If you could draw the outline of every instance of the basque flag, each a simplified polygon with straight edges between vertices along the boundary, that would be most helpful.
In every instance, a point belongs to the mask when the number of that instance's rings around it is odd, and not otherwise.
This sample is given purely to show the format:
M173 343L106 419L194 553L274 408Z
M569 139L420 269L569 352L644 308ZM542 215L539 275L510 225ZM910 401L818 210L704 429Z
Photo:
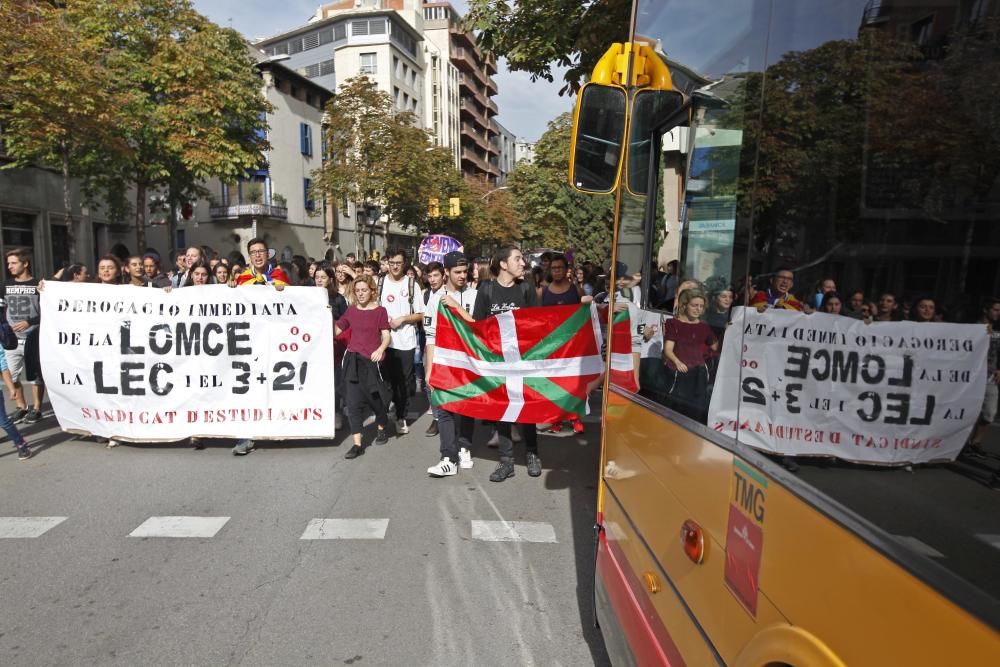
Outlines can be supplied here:
M587 386L602 374L604 366L601 354L601 333L595 310L588 305L537 307L513 310L473 323L465 321L459 314L442 303L439 308L432 370L430 382L434 404L457 414L494 421L538 424L555 422L570 414L585 414Z

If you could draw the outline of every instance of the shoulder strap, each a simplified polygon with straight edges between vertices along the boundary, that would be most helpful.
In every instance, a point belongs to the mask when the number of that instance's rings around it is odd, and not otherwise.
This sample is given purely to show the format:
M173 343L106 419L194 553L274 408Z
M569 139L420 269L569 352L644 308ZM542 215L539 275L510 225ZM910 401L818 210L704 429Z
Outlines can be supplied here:
M492 280L487 280L483 282L477 288L477 299L479 293L483 294L488 303L492 304Z
M521 282L522 289L522 293L524 297L526 306L530 299L530 294L533 289L526 279Z
M377 297L379 305L381 305L382 295L383 286L385 278L385 274L379 274L377 282Z
M429 305L429 299L431 295L431 289L429 288L423 292L424 296L424 304L425 306Z
M408 281L408 290L409 298L408 296L410 314L412 315L415 312L413 304L414 304L414 294L415 282L414 278L410 277Z

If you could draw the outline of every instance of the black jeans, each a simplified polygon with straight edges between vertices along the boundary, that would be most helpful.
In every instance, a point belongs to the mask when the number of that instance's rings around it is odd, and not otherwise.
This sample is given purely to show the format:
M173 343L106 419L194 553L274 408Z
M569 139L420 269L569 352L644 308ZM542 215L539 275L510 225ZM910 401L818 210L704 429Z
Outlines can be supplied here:
M390 347L386 350L383 368L385 379L390 383L392 394L392 399L395 405L396 419L405 419L409 399L415 392L414 358L416 350L398 350Z
M501 462L513 462L513 458L512 423L506 422L496 422L496 426L499 439L499 452ZM532 424L520 424L521 433L524 441L526 452L537 454L538 450L536 425Z
M440 445L440 451L442 458L448 457L452 462L457 464L459 460L458 454L461 447L471 451L471 442L476 422L473 418L453 413L443 408L434 406L434 414L438 422Z
M359 434L363 431L364 413L364 405L370 406L375 413L376 423L380 428L385 428L388 420L386 407L378 393L370 393L362 383L354 382L344 382L346 389L346 399L348 415L352 434Z

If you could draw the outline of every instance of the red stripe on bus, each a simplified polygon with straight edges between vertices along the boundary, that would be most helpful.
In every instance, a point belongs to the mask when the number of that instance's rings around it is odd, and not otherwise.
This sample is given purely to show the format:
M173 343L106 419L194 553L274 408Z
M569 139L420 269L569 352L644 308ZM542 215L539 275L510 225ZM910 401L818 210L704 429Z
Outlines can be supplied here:
M645 593L639 580L622 551L612 542L608 541L603 530L600 530L597 571L603 582L616 616L638 665L663 665L669 667L682 667L686 664L677 647L663 623L651 601Z

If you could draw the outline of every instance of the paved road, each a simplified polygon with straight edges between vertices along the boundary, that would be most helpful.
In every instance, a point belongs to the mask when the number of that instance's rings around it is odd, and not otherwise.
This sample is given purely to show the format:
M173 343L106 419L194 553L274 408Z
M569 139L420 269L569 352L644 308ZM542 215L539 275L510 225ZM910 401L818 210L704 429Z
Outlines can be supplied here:
M488 482L497 450L480 448L475 468L448 479L428 479L424 470L437 459L437 440L423 436L429 417L421 416L409 435L372 448L356 462L342 459L348 445L341 441L264 445L248 457L236 458L222 441L197 452L187 445L122 446L114 449L61 434L51 418L24 430L38 450L33 459L19 463L8 442L0 450L0 516L21 519L0 521L0 665L287 665L310 664L389 665L583 665L608 663L599 634L592 626L593 537L599 424L588 423L585 437L542 438L543 477L529 478L519 458L516 477L498 485ZM131 533L164 530L204 530L209 537L133 537ZM200 521L152 525L151 517L216 517ZM23 517L55 517L42 526ZM487 541L490 536L533 540ZM40 536L2 539L4 533Z

